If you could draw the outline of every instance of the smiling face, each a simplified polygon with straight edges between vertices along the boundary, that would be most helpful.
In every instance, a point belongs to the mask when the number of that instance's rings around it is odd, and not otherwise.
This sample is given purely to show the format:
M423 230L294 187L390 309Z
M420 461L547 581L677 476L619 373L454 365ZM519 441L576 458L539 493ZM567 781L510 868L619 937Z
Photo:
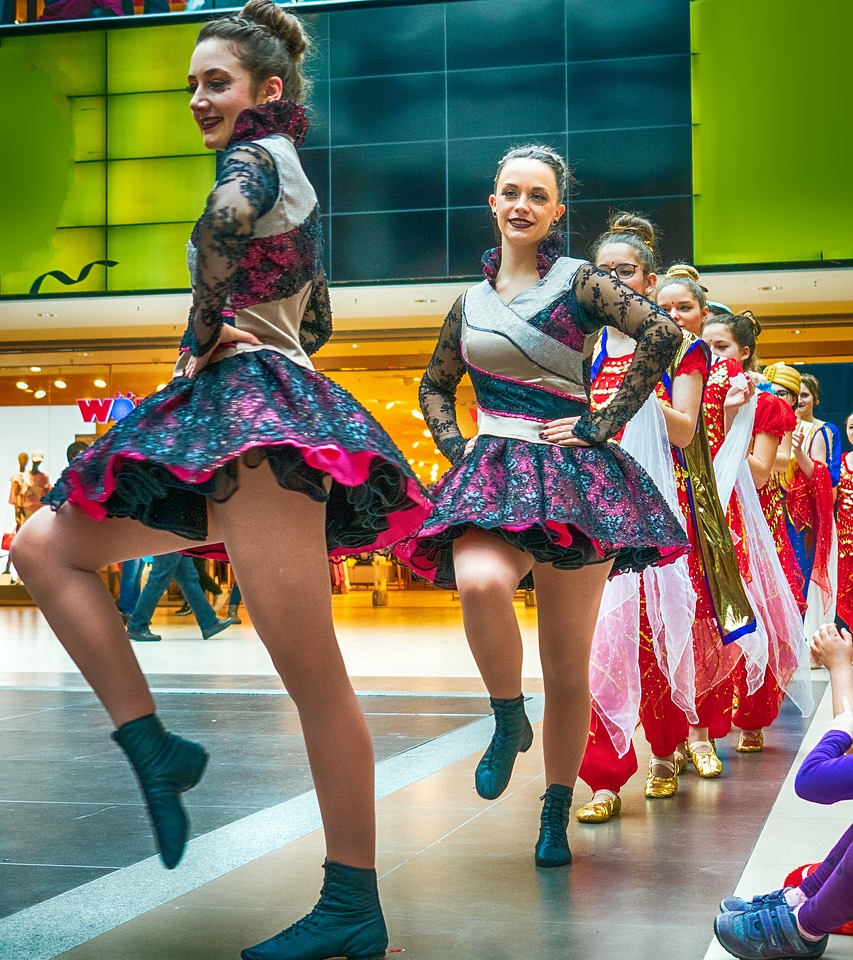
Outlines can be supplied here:
M559 202L559 193L554 171L544 162L530 158L520 158L507 161L501 171L496 187L496 192L489 199L504 244L536 247L548 234L552 226L565 213L565 205Z
M240 63L231 46L222 39L213 38L203 41L196 46L191 59L188 77L188 89L192 94L190 105L193 116L201 131L205 148L222 151L228 145L238 116L242 111L269 100L279 99L281 95L281 81L276 76L256 86L249 73Z
M750 355L750 347L740 347L733 336L730 328L726 324L710 322L705 325L702 331L702 337L710 347L713 354L718 357L731 358L743 364L747 361Z
M620 280L636 292L647 297L657 283L657 275L653 273L648 274L644 272L643 265L637 253L629 243L615 242L602 244L596 257L596 266ZM634 267L633 275L626 276L629 267Z
M667 312L678 326L697 336L699 335L703 324L709 313L707 306L701 307L696 297L689 287L680 283L669 283L659 293L657 297L657 304Z

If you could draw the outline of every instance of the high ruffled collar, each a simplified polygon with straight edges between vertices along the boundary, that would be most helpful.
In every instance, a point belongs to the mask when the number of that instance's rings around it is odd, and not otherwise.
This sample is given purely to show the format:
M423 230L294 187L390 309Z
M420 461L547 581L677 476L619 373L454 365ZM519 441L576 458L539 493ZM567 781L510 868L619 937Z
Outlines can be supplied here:
M556 260L567 255L567 235L563 233L553 233L544 239L537 248L537 269L541 280L550 270ZM499 246L486 251L482 258L483 273L490 285L495 286L497 274L501 265L502 247Z
M294 143L296 147L300 147L304 141L309 128L309 121L304 107L290 100L273 100L243 111L238 115L228 147L236 143L254 141L275 134L287 135Z

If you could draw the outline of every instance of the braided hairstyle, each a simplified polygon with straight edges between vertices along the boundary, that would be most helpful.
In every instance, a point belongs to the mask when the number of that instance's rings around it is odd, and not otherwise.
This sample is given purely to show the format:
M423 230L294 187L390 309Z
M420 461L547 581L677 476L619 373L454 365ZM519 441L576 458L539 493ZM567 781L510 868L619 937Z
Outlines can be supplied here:
M244 69L249 73L255 88L272 76L282 79L283 97L304 104L309 92L309 84L302 70L302 62L310 46L310 40L301 21L295 16L283 10L271 0L249 0L239 14L210 21L200 31L196 44L209 39L221 39L228 44Z
M657 273L658 266L656 250L657 244L656 229L650 221L636 214L624 211L611 215L608 230L601 234L594 243L591 254L591 262L596 263L600 251L605 245L616 243L626 244L635 252L645 274Z
M741 349L749 348L749 355L740 363L746 371L755 370L759 364L757 356L757 339L761 331L761 323L750 310L745 310L739 313L727 313L708 317L703 325L703 332L711 325L719 324L724 326L729 330L733 340Z

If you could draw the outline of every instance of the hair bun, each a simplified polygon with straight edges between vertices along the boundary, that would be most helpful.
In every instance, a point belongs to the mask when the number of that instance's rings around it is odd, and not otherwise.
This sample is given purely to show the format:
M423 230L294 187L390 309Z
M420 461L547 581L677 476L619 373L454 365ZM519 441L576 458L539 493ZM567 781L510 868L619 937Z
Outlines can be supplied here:
M609 232L613 234L624 233L632 233L639 237L650 249L654 250L656 245L656 237L655 230L650 221L638 215L624 211L612 215L609 220Z
M309 41L302 24L300 20L291 14L283 10L271 0L249 0L239 14L240 18L253 20L280 36L287 46L288 52L295 62L300 60L308 49Z
M751 323L753 335L757 338L760 334L762 329L759 319L754 315L752 311L748 309L744 309L741 313L741 315L747 318Z
M690 280L697 284L703 292L707 294L708 290L699 280L699 274L695 267L686 263L675 263L666 272L664 279L671 279L685 278Z

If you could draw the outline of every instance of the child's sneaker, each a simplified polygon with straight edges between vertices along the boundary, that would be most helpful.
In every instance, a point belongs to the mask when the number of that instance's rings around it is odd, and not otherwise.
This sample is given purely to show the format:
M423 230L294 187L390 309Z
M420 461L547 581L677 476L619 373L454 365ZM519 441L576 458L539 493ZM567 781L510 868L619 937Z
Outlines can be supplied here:
M803 958L807 960L822 957L827 945L828 934L816 941L807 940L802 937L797 927L796 917L786 905L746 912L732 912L720 914L714 921L714 932L721 945L740 960L781 960L785 958Z
M786 887L766 894L753 897L750 901L734 896L724 898L719 905L722 913L735 912L752 912L766 908L772 908L783 905L787 907L788 905L784 895L791 887Z

